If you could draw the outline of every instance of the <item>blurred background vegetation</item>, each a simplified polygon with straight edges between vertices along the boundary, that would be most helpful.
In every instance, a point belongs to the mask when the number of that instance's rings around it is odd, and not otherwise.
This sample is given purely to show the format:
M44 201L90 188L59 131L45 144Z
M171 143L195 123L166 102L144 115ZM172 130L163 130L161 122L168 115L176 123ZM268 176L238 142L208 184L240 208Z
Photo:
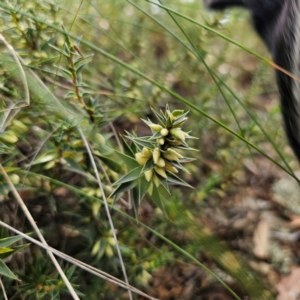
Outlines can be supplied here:
M252 29L247 12L236 9L220 13L208 12L199 0L163 1L161 7L144 0L71 1L65 0L15 1L0 2L1 53L0 58L0 149L1 161L0 184L0 220L34 238L38 237L15 194L19 194L49 245L54 248L122 280L124 276L112 231L103 200L107 200L130 285L157 299L275 299L278 291L276 284L298 264L297 240L269 238L270 229L291 232L290 222L297 217L284 202L275 201L273 188L276 181L297 166L283 133L273 69L260 58L268 56L267 51ZM129 193L124 193L116 203L110 197L113 183L128 171L115 153L121 150L119 135L129 131L141 136L150 134L148 128L140 119L148 118L155 121L151 108L163 110L167 103L171 109L191 110L185 129L198 138L190 144L200 152L187 153L197 159L186 167L190 173L179 173L194 189L174 186L165 207L165 213L146 197L142 202L136 220ZM66 286L44 250L32 243L28 247L9 257L0 258L19 280L2 275L0 299L72 299ZM127 290L77 267L72 263L57 259L80 299L130 299ZM2 228L0 239L14 234ZM218 35L214 31L237 41L238 46ZM132 291L132 299L148 299ZM260 55L251 55L245 48Z

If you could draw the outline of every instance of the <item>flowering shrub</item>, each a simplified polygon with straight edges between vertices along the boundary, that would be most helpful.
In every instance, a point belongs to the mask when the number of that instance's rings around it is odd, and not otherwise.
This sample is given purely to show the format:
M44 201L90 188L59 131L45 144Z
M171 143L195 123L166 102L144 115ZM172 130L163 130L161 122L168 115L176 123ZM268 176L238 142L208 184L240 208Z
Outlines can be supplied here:
M134 134L127 133L126 137L131 141L130 145L122 138L124 149L124 153L116 152L124 162L130 170L127 174L113 184L117 187L111 196L117 199L121 196L124 191L131 190L131 194L136 212L138 212L139 204L147 193L156 205L157 204L164 212L164 203L168 198L170 194L169 185L179 185L192 187L176 175L180 170L188 172L186 168L182 165L195 160L184 156L177 151L184 150L196 151L196 149L190 148L185 140L195 138L189 135L189 132L182 131L181 126L186 122L188 113L181 110L170 111L168 106L166 106L165 112L152 110L159 123L154 123L150 120L141 120L148 125L152 132L152 136L138 137Z

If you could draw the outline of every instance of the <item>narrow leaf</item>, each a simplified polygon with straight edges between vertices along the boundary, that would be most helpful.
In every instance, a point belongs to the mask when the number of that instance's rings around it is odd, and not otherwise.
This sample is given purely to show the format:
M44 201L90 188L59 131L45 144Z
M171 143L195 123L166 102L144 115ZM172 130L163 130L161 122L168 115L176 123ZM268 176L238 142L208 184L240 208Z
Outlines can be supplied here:
M152 150L156 147L153 145L154 144L148 141L146 141L142 139L135 138L133 141L134 143L135 144L141 147L141 148L145 147L150 149Z
M116 150L115 151L115 152L125 164L129 169L133 169L139 166L139 165L135 159L130 156L127 155L123 153Z
M159 132L157 132L148 139L150 140L155 140L160 138L163 137L161 133Z
M12 244L17 242L23 238L22 236L18 235L10 237L0 239L0 248L2 248L12 245Z
M169 192L168 182L166 178L164 178L161 176L157 174L156 175L158 178L161 184L165 190L169 195L167 197L171 196L170 195L170 190Z
M16 280L18 279L6 265L0 258L0 274L2 275L10 278Z
M143 176L143 173L141 172L143 168L144 167L140 166L132 170L117 181L111 186L116 186L123 183L133 181Z
M8 253L4 253L0 254L0 259L4 259L14 254L15 253L20 251L29 246L31 244L24 244L10 248L12 249L12 251Z
M128 144L127 142L122 135L120 135L120 139L122 143L123 149L124 154L133 158L135 158L134 155L134 153L131 148Z
M167 180L169 184L174 185L179 185L191 188L193 188L193 187L178 177L172 173L167 171L168 176Z
M118 173L120 173L122 169L122 166L116 161L111 159L104 156L99 156L102 161L112 170Z
M181 123L185 117L186 117L189 112L188 110L187 112L183 114L179 117L174 120L172 124L174 125L172 126L174 126Z
M138 187L137 186L135 187L131 190L131 196L134 209L134 211L136 219L138 218L140 204L139 191Z
M150 125L154 123L148 119L149 120L141 119L143 122L149 126Z
M64 56L68 58L69 56L69 54L62 50L58 48L51 44L48 44L50 47L54 49L58 52Z
M154 168L155 166L154 161L153 163L153 159L148 159L148 160L145 165L144 165L142 170L140 171L143 173Z
M165 198L163 197L162 197L157 188L154 184L153 186L153 189L151 197L151 199L157 207L158 207L162 210L165 215L166 215L166 212L164 206L164 202L166 202Z
M13 251L13 249L8 247L3 247L5 248L0 247L0 255L3 254L8 253Z
M155 116L162 125L164 126L165 124L166 119L157 112L152 108L151 109Z
M147 192L151 184L151 181L148 182L144 176L143 177L139 179L138 184L139 196L140 202L143 199Z
M123 192L131 189L136 186L137 182L138 181L132 181L130 182L126 182L120 185L109 197L111 198L118 194L123 193Z

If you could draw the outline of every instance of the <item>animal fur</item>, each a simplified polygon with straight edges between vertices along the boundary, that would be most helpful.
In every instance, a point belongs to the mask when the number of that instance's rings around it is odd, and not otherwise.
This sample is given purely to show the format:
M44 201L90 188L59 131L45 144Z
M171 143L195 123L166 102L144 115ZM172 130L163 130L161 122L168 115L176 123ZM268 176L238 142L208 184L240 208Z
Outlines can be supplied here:
M300 0L204 0L205 4L210 8L215 9L223 9L228 7L237 6L244 7L250 11L252 16L253 24L257 32L261 37L270 51L276 64L293 74L295 78L300 79ZM300 83L296 80L285 74L276 70L277 83L281 100L281 107L286 133L291 146L299 161L300 161Z

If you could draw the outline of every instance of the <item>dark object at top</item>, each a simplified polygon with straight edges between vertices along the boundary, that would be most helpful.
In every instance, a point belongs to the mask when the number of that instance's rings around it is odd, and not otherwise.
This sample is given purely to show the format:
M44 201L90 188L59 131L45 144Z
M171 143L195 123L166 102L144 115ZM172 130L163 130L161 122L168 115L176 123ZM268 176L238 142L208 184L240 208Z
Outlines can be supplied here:
M246 7L251 13L254 27L264 41L271 53L276 64L293 74L294 77L300 79L300 0L203 0L208 7L214 9L223 9L228 7L237 6ZM300 162L300 83L296 80L285 74L276 70L277 83L281 98L281 107L286 133L292 149Z

